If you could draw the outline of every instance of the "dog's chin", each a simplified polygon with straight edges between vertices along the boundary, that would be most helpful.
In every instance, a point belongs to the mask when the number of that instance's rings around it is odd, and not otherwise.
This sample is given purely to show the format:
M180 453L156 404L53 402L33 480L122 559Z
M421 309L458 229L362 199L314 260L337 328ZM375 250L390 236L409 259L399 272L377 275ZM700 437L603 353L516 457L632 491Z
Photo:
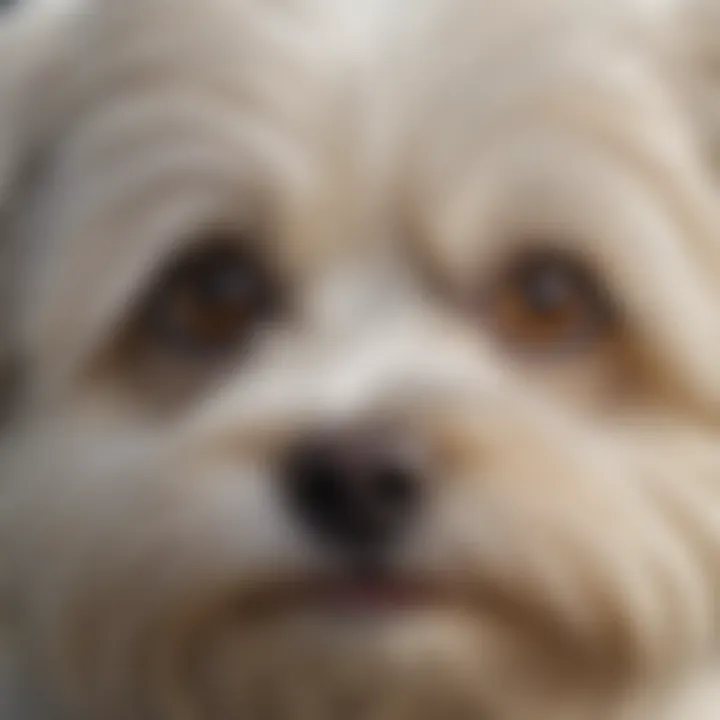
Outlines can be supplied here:
M520 669L509 631L465 605L420 592L416 587L331 582L302 587L274 586L270 591L247 589L201 608L188 609L161 629L135 636L133 661L112 665L116 695L97 696L104 712L111 697L112 712L132 698L117 717L192 718L199 720L287 720L349 718L360 720L392 720L500 717L496 703L499 688L507 688L507 671Z
M416 586L367 586L343 582L248 593L211 610L179 631L174 628L165 651L167 666L159 669L151 703L162 718L191 717L225 720L274 718L278 720L352 718L359 720L475 718L533 717L527 714L549 688L551 659L539 657L537 645L531 649L523 637L491 614L458 601L423 592Z
M205 651L196 655L201 659L193 681L198 692L197 701L203 717L224 718L313 718L320 720L342 717L371 718L411 718L486 717L482 654L478 648L491 645L480 641L478 624L459 610L438 607L342 609L330 613L305 607L262 619L242 617L218 624L205 638Z

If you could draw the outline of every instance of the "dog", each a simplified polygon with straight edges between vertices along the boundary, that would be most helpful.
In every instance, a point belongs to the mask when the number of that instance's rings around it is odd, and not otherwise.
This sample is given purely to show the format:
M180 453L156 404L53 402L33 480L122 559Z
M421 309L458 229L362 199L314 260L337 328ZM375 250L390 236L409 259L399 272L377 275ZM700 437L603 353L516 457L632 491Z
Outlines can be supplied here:
M4 8L0 23L0 368L2 407L0 434L0 701L7 720L644 720L710 720L720 705L720 233L717 189L720 2L685 0L28 0Z

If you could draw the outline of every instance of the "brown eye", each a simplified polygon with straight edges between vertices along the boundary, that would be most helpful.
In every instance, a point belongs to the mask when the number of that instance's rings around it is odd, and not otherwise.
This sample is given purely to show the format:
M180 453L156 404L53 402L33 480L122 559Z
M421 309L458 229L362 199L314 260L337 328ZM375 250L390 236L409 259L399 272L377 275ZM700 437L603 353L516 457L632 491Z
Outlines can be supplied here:
M162 278L148 305L147 315L148 329L155 342L179 351L212 355L229 351L246 341L258 324L272 313L277 299L277 291L270 273L253 254L228 244L197 251L177 262Z
M505 342L530 351L552 351L581 348L587 344L603 340L611 326L612 312L610 302L591 274L582 264L559 253L536 252L525 256L513 264L503 273L486 298L484 307L488 320L496 333Z

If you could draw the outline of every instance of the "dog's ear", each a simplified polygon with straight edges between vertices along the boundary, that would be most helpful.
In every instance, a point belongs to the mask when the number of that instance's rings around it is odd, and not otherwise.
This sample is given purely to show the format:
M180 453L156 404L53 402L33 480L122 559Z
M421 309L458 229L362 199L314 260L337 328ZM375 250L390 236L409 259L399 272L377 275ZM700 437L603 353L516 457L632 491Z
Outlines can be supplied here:
M674 17L668 30L674 41L673 71L677 73L681 91L688 100L693 122L697 124L699 138L706 154L715 170L720 170L720 0L659 0L672 3L674 10Z
M83 0L0 0L0 425L17 385L18 353L14 303L17 297L15 288L22 249L14 227L19 194L29 166L36 159L49 112L48 100L58 85L58 78L69 52L69 27Z
M83 0L0 0L0 211L4 206L4 199L23 156L30 149L34 139L33 129L43 125L43 106L57 79L68 53L72 20L88 3Z

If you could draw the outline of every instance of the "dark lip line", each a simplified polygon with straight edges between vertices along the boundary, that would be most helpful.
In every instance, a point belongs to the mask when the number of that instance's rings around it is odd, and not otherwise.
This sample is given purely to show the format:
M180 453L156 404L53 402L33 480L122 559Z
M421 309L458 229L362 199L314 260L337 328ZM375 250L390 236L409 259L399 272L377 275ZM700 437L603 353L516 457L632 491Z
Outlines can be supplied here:
M534 596L530 597L514 588L484 583L480 580L434 573L373 572L369 574L327 573L269 577L252 589L245 588L226 608L236 619L241 618L243 622L270 619L308 610L312 613L333 615L390 616L406 613L438 610L476 617L491 617L504 626L522 630L527 634L552 643L559 654L564 647L573 652L579 639L565 630L562 615L547 607Z
M201 611L199 625L204 625L203 619L213 624L229 622L243 626L255 622L271 622L307 612L312 617L342 618L348 621L370 619L386 620L416 613L448 612L484 622L489 618L499 626L524 635L527 641L553 647L557 659L564 658L570 670L576 666L578 657L584 658L584 662L597 662L588 654L587 639L566 626L563 613L517 587L498 585L478 578L432 571L415 573L396 571L361 573L321 571L305 573L269 575L257 579L253 586L227 587Z
M245 594L238 602L236 609L248 615L266 615L309 608L319 610L375 610L391 612L434 607L446 604L453 594L447 586L430 578L373 571L369 572L311 575L265 582L259 589Z

